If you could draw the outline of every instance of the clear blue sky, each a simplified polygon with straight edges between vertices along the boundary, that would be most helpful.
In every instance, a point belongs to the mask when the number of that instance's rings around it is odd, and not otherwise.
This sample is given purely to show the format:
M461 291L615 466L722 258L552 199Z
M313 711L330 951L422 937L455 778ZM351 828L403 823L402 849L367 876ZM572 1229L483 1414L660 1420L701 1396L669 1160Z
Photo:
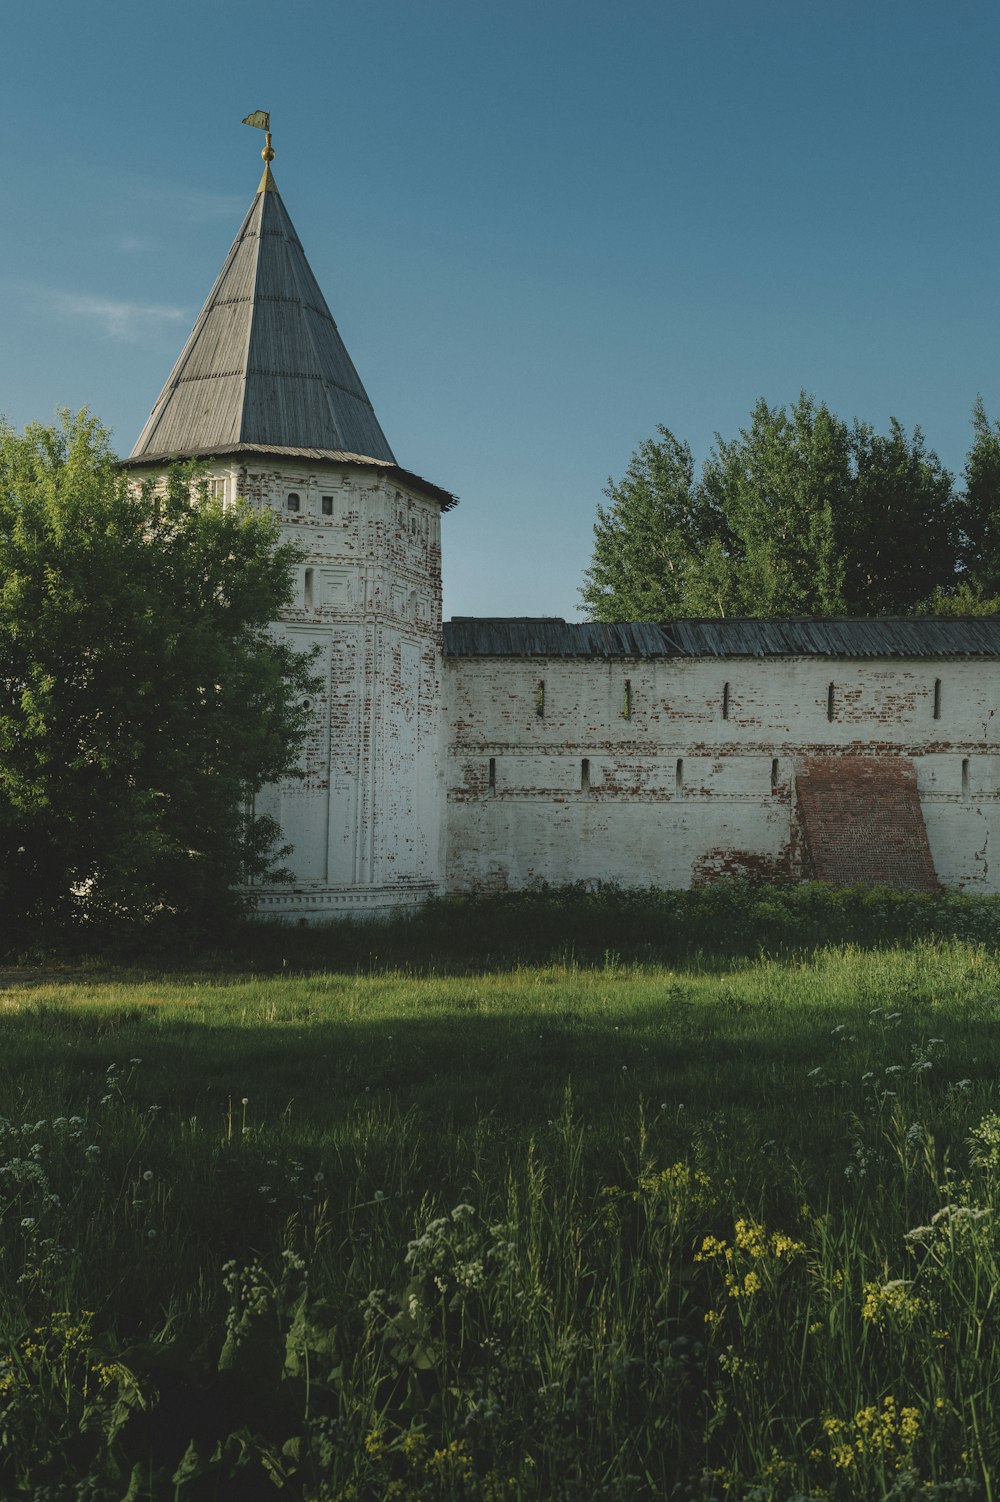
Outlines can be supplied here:
M623 0L211 0L145 6L133 0L14 0L4 8L1 71L6 212L0 266L0 409L17 425L86 403L113 429L119 451L128 453L210 287L259 180L262 136L238 123L253 108L271 110L277 183L399 462L461 495L461 506L445 519L445 613L574 615L602 487L660 422L690 442L698 458L745 423L757 396L785 404L806 388L844 417L921 426L947 466L961 471L976 393L1000 417L1000 197L998 190L1000 7L982 0Z

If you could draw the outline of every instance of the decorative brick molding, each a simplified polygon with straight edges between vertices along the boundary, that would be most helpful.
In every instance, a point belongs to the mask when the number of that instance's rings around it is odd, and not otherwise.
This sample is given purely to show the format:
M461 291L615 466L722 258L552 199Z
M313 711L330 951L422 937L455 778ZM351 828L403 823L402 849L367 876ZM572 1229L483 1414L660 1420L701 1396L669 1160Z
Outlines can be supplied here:
M851 754L801 760L796 763L796 792L808 867L815 879L832 883L881 885L933 893L938 887L912 761L901 757L873 758Z

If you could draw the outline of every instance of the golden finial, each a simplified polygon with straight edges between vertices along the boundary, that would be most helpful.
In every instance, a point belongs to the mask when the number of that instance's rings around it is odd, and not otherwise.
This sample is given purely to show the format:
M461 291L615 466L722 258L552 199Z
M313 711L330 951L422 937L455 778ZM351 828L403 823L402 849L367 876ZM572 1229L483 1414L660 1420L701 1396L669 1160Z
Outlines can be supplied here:
M258 191L276 191L276 186L270 170L270 164L275 155L272 143L269 112L258 110L245 117L242 123L264 130L266 134L266 143L261 153L265 166Z

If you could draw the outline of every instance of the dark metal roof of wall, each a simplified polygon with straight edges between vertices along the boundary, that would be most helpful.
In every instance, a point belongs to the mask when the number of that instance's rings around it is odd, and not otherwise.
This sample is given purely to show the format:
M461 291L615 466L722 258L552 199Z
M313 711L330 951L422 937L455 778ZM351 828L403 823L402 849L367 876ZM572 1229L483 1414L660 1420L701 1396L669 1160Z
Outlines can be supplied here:
M132 462L209 453L234 445L299 452L321 450L395 463L392 452L307 261L300 242L268 169L192 332L132 452Z
M664 623L569 623L559 618L489 618L457 617L444 624L444 652L447 657L525 657L610 658L811 656L853 658L1000 657L1000 616L983 617L859 618L793 618L774 620L747 618L686 620Z

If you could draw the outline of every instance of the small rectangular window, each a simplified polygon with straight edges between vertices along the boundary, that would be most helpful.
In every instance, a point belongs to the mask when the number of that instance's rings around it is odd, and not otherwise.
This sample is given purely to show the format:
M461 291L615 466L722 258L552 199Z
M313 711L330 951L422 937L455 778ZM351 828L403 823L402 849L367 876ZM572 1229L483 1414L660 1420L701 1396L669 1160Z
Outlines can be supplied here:
M300 509L300 496L296 493L288 493L286 501L286 508L289 513L298 513Z
M622 715L625 720L630 720L632 716L632 692L630 679L625 679L624 689Z
M495 796L496 790L496 758L490 757L488 767L488 788L490 796Z
M730 683L726 681L723 688L722 707L722 716L724 720L728 720L730 707Z
M934 681L933 700L933 718L938 721L941 717L941 680L937 677Z
M333 512L333 497L329 495L325 495L321 497L321 511L324 516L332 516Z
M539 680L536 689L535 704L536 702L536 715L540 718L544 717L545 709L545 684L544 680Z
M831 682L828 687L827 700L827 718L831 723L835 717L835 685Z
M580 787L583 792L589 791L590 787L590 761L588 757L581 760L581 772Z
M683 759L677 758L675 768L675 796L679 797L683 797Z

